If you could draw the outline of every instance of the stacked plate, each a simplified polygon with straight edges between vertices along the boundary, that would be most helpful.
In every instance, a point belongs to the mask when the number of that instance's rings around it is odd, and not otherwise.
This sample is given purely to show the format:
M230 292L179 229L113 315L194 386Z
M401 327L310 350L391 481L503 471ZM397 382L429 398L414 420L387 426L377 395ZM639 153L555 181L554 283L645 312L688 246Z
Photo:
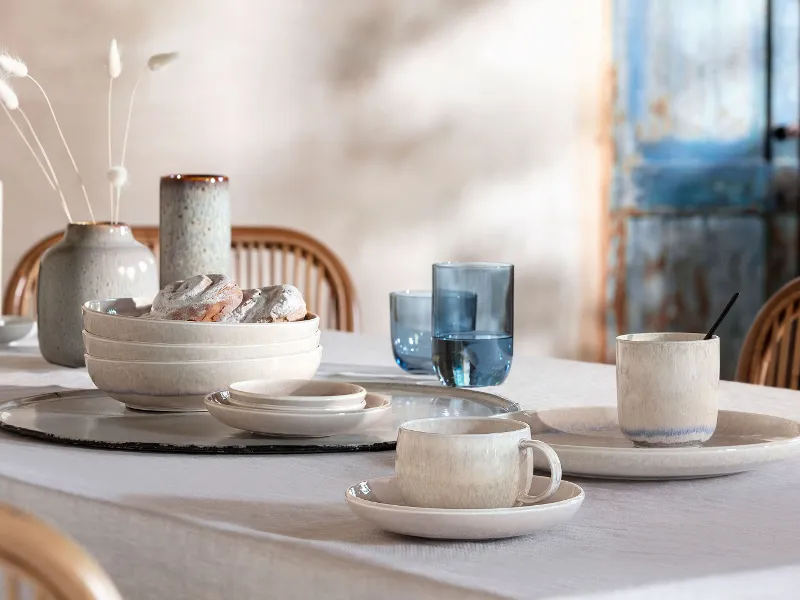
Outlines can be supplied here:
M283 323L256 323L234 324L155 320L139 318L150 310L150 300L123 298L87 302L83 308L86 363L90 377L100 390L131 408L160 411L186 411L205 410L204 399L209 393L227 389L230 384L244 380L311 379L318 369L322 356L318 317L310 312L303 321Z
M390 400L383 396L367 392L363 387L350 383L293 379L280 381L258 380L245 381L232 384L227 391L209 395L206 401L207 409L212 416L228 426L238 429L267 435L285 437L326 437L366 429L385 416L390 408Z

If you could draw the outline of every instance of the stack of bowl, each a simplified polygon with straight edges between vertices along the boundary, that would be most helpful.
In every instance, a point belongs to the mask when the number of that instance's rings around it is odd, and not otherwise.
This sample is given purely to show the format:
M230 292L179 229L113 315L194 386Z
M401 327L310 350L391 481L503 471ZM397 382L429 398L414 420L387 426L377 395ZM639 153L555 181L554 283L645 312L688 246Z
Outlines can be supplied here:
M291 379L310 380L316 372L321 361L319 318L310 312L304 320L285 323L257 323L233 324L154 320L140 317L149 311L149 300L124 298L88 302L83 306L85 357L89 375L99 389L130 408L160 411L186 411L205 410L204 399L208 394L225 389L234 382L252 379L271 380Z

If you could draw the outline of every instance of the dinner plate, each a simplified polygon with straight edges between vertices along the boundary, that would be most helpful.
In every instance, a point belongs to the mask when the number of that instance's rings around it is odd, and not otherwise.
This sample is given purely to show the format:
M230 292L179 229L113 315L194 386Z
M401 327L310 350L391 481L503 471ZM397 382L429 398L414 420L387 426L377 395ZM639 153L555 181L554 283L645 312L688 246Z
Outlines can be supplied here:
M533 437L549 444L557 453L561 461L563 473L594 478L651 480L700 478L732 474L756 469L800 452L800 423L785 418L745 412L719 411L717 426L714 435L703 446L668 448L638 448L622 434L619 427L616 407L597 406L516 412L498 416L526 422L530 427Z
M537 504L510 508L494 509L445 509L408 506L402 499L396 476L363 481L349 488L345 495L348 505L356 515L386 531L423 538L458 540L478 540L507 538L527 535L565 523L573 517L583 503L584 493L579 486L567 481L562 481L556 493L546 501ZM549 477L534 476L529 494L539 494L549 486Z
M269 436L309 438L326 437L370 428L388 414L392 402L387 397L372 393L366 394L366 407L357 411L335 412L327 412L315 414L251 408L230 404L228 392L223 391L208 395L205 401L206 408L212 417L233 428Z

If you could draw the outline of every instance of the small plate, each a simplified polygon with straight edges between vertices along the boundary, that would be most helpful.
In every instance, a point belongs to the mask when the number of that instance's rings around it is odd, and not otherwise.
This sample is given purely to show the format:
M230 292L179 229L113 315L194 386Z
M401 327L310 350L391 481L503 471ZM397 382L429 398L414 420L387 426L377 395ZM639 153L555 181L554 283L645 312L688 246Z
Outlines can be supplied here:
M262 402L244 400L236 397L229 392L228 404L232 406L240 407L253 410L273 412L300 414L328 414L348 412L354 412L364 410L366 406L366 402L363 398L358 404L342 407L314 407L273 405Z
M293 413L282 411L269 411L230 405L228 391L211 394L205 398L206 408L212 417L233 428L275 437L291 437L314 438L325 437L369 429L387 415L391 404L390 399L377 394L367 393L366 398L366 407L360 411L313 414Z
M569 521L579 509L584 499L584 492L579 486L563 480L554 496L539 504L504 509L438 509L406 506L400 495L397 478L393 476L363 481L349 488L345 496L348 504L355 514L386 531L423 538L458 540L478 540L508 538L531 534ZM538 494L545 490L550 482L548 477L533 476L530 494Z
M565 474L596 478L651 480L703 478L749 471L800 452L800 423L783 418L746 412L719 411L717 427L713 436L703 446L671 448L637 448L620 432L616 407L602 407L598 406L517 412L498 416L526 422L530 427L533 437L549 444L558 454Z
M8 344L22 339L28 335L32 330L35 322L31 318L13 315L3 315L0 319L0 344Z
M351 383L292 379L282 380L252 380L233 383L229 386L230 404L255 408L269 408L342 409L356 410L364 408L366 391L363 387Z

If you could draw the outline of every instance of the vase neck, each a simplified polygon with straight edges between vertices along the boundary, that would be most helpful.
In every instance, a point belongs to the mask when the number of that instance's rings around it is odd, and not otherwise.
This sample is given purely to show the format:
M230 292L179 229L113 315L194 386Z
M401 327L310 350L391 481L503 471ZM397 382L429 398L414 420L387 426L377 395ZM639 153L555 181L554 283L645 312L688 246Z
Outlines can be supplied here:
M134 241L131 229L127 224L103 222L95 223L70 223L67 227L64 234L64 241L71 243L87 243L95 245L114 245Z

